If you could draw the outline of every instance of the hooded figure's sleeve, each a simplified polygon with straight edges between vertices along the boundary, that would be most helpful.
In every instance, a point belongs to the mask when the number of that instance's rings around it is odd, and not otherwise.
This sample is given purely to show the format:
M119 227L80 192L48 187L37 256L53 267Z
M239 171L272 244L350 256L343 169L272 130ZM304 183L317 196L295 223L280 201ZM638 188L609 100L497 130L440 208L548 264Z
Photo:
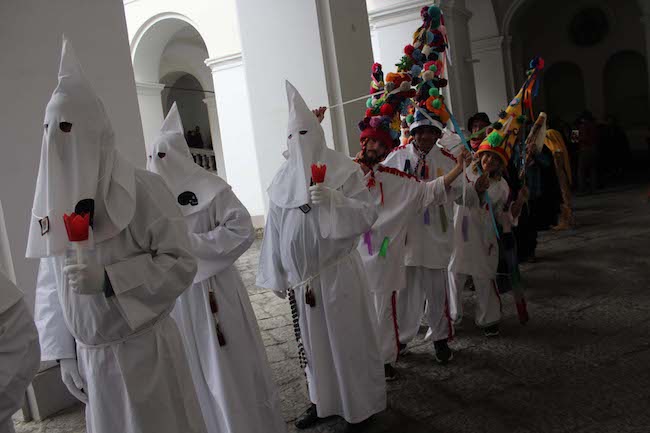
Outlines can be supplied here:
M318 207L321 236L326 239L346 239L358 237L370 229L379 216L371 194L365 183L363 174L361 170L355 170L341 188L332 191L331 199L328 205Z
M76 358L76 350L74 338L69 331L65 322L61 305L59 299L55 269L57 265L54 257L40 259L36 290L34 317L39 336L41 351L41 360L47 361L71 358Z
M232 265L252 244L255 239L255 232L249 212L245 208L230 188L226 188L214 198L208 210L211 214L211 219L214 223L215 229L204 233L190 233L191 250L197 260L198 270L194 280L195 284L221 272Z
M148 181L139 180L137 195L136 213L128 228L131 235L141 248L141 253L109 265L105 269L117 301L118 308L129 325L134 330L155 319L174 305L175 301L192 283L197 269L196 262L192 255L186 224L181 213L161 178L149 175Z
M286 290L289 286L285 269L283 267L281 257L281 246L280 231L279 210L273 202L270 202L260 255L256 282L256 286L269 289L280 292Z

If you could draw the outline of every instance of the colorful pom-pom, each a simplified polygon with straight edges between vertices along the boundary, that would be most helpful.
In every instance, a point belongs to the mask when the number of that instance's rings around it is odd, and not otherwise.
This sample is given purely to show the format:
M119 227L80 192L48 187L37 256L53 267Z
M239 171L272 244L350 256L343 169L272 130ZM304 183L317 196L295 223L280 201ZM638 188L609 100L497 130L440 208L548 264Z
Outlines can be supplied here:
M369 123L370 127L376 129L381 125L382 119L382 118L378 116L375 116L371 118Z
M439 96L440 93L438 89L434 87L433 87L429 89L429 95L435 97Z
M503 136L496 131L491 132L486 139L486 140L490 145L490 146L494 148L500 146L503 140Z
M413 114L408 114L410 115L406 116L406 122L409 124L413 123L414 119L414 118Z
M441 18L439 17L443 14L442 13L439 7L435 5L433 5L428 8L428 15L433 18Z
M525 115L521 115L517 117L517 123L522 124L524 124L526 122L527 118L527 116Z
M494 130L501 130L503 126L503 124L502 123L497 121L498 122L495 122L491 125Z
M404 49L404 53L409 56L411 56L413 53L415 49L412 45L407 45Z
M392 115L394 112L394 111L393 107L389 104L386 104L386 103L382 105L380 109L380 113L383 115L388 116Z
M429 67L429 70L435 73L438 71L438 67L434 64Z
M427 31L426 36L427 45L432 43L434 39L434 35L431 31Z
M364 131L367 127L367 125L364 121L360 121L358 124L358 127L360 131Z
M373 109L369 108L366 111L365 116L367 117L371 117L372 115L372 110Z
M410 72L412 77L418 77L422 71L422 68L418 65L413 65Z
M367 108L371 108L373 105L373 98L369 98L366 102L366 104Z
M499 118L504 119L506 118L507 114L508 113L504 110L501 110L499 113Z
M442 107L442 103L441 99L436 99L432 104L433 108L438 109L440 109Z

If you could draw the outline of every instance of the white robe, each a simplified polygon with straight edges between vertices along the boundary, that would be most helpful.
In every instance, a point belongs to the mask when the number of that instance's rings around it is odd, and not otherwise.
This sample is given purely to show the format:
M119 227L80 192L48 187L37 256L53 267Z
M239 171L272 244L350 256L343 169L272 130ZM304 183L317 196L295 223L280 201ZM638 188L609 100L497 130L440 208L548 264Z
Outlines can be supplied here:
M27 387L38 370L40 355L38 336L32 317L23 299L23 294L0 269L0 433L14 432L13 427L12 415L21 408Z
M223 186L206 209L185 216L185 220L189 229L192 251L198 262L198 271L192 286L180 296L172 313L182 334L194 381L208 431L215 433L286 433L286 424L282 417L278 390L274 384L260 333L248 294L234 263L250 246L255 238L255 232L248 212L225 182L215 177ZM220 347L208 296L209 290L214 292L218 307L217 319L226 344Z
M72 292L63 274L64 257L60 256L42 259L37 286L35 316L41 343L43 361L77 357L80 374L86 385L85 389L89 402L86 408L86 426L88 433L202 433L206 431L179 332L169 314L177 298L190 284L196 272L196 262L191 256L187 230L177 206L160 176L136 169L136 209L134 219L118 235L96 244L97 261L104 266L115 294L107 299L103 292L92 295L80 295Z
M360 170L356 170L336 192L328 206L313 206L311 211L305 214L299 208L280 208L271 201L262 248L257 279L257 286L280 291L296 285L295 294L300 317L299 322L308 363L306 370L311 401L317 405L318 417L339 415L351 423L358 423L386 408L386 393L384 375L375 328L371 303L368 294L366 276L359 255L355 249L359 236L370 229L377 216L376 211ZM309 284L314 295L315 306L311 307L305 303L305 286L300 284L313 277Z
M477 297L476 322L479 327L486 327L498 323L501 318L501 301L495 281L498 264L499 248L494 226L487 202L480 199L475 190L474 183L479 176L472 165L466 169L466 190L464 200L461 194L456 200L454 223L454 246L449 266L450 278L450 317L456 323L461 321L463 316L462 291L468 276L473 277ZM497 222L509 226L516 223L504 209L508 201L510 192L507 182L502 178L498 180L491 180L487 193ZM466 234L463 233L463 220L466 220Z
M453 202L431 205L415 214L407 228L404 264L406 266L407 284L397 295L397 315L400 343L405 344L411 341L417 334L424 311L424 300L428 299L427 316L434 341L451 338L453 334L453 327L449 319L447 274L453 239ZM414 144L410 143L394 150L384 161L382 165L403 170L410 169L418 179L426 181L443 176L456 165L453 156L435 145L425 156L426 170L416 170L420 157Z
M428 206L444 203L447 199L446 189L442 177L428 183L420 182L414 177L395 169L379 166L375 169L374 184L370 190L379 211L379 217L370 230L360 240L358 246L369 280L369 289L374 297L379 338L383 360L385 364L395 363L398 353L399 335L396 306L396 292L406 287L406 275L404 263L406 234L409 223L415 215ZM382 251L382 243L385 248L385 255ZM372 178L369 172L367 179Z

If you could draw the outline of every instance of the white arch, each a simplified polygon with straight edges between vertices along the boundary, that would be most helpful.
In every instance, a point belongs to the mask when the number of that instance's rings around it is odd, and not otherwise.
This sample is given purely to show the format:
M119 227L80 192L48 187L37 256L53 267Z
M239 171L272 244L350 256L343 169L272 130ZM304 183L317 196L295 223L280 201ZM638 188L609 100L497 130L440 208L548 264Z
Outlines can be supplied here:
M204 34L197 23L185 15L175 12L168 12L170 11L156 14L147 19L144 23L141 24L134 34L130 43L132 62L135 57L135 54L144 35L146 35L149 30L158 23L169 19L173 19L185 22L195 28L205 42Z

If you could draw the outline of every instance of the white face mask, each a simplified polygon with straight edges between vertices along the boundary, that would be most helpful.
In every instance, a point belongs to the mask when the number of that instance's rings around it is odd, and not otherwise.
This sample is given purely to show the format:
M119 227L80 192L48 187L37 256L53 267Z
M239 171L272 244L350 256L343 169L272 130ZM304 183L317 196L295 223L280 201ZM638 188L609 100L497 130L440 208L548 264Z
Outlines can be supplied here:
M287 150L284 154L287 160L280 169L282 174L277 176L269 188L269 194L272 201L281 207L294 208L307 204L309 200L308 190L311 178L311 164L319 162L326 147L324 133L318 120L308 107L299 93L292 84L286 81L286 88L289 107L289 118L287 134Z
M132 217L134 198L133 169L123 163L115 149L113 132L102 103L93 91L80 66L68 41L64 39L59 74L59 82L46 108L39 170L33 206L27 253L28 257L39 257L61 254L68 243L63 218L63 214L90 212L96 241L103 240L119 232Z
M195 163L185 139L183 127L176 103L174 103L163 123L159 135L150 147L147 157L147 169L161 176L176 199L184 215L189 215L205 208L220 191L227 186L224 182Z

